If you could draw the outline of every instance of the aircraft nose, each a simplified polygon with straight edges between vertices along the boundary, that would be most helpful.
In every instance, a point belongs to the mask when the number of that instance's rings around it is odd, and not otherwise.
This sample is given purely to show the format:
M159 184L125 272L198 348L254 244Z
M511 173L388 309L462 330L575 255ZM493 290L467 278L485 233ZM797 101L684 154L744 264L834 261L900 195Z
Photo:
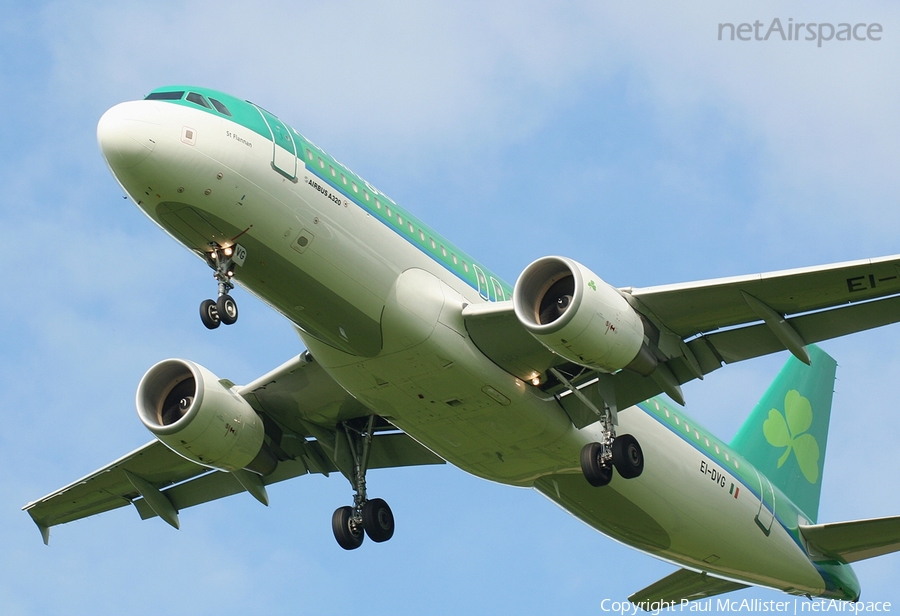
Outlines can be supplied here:
M97 131L98 142L103 155L110 167L114 169L132 168L146 158L156 146L159 129L159 111L152 102L140 101L131 101L114 106L104 113L98 122Z

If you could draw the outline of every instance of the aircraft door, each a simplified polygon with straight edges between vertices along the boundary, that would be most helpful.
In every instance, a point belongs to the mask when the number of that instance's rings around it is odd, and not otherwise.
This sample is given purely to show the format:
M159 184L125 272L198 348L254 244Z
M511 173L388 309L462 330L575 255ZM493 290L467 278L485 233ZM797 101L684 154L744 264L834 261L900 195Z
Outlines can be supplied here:
M504 291L502 286L500 282L495 278L491 275L490 280L495 295L496 301L502 301L506 299Z
M273 155L272 168L289 179L296 182L297 164L297 148L293 137L289 128L275 116L257 106L270 131L273 141Z
M770 535L772 526L775 518L775 493L772 485L768 478L757 471L757 475L760 483L760 504L759 509L755 517L755 522L760 529L766 536Z
M482 298L486 300L492 300L486 276L483 270L478 265L472 264L475 272L478 287L478 291Z

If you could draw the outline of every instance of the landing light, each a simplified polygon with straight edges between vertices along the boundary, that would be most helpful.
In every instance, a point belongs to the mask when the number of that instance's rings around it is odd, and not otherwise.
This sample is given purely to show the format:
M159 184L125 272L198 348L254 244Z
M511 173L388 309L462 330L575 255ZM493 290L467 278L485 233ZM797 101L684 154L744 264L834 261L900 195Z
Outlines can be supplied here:
M233 252L231 247L228 247L224 249L224 252L225 256L231 256Z
M531 379L531 384L534 386L539 386L540 384L540 377L538 376L536 376Z

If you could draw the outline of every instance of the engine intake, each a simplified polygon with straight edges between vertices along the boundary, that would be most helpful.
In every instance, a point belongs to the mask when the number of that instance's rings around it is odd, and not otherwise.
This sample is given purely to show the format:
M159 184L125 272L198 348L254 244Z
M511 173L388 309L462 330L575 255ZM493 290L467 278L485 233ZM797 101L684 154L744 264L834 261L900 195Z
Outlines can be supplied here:
M534 337L550 350L572 362L604 372L613 372L627 368L646 375L655 369L656 361L644 341L644 326L641 318L618 291L578 262L564 257L548 256L535 261L523 271L516 283L513 295L514 310L520 322Z
M161 441L176 453L198 464L230 472L245 469L265 475L273 471L278 462L264 442L265 431L263 421L247 401L208 370L192 362L179 359L169 359L158 363L149 370L139 383L136 398L137 411L142 423Z

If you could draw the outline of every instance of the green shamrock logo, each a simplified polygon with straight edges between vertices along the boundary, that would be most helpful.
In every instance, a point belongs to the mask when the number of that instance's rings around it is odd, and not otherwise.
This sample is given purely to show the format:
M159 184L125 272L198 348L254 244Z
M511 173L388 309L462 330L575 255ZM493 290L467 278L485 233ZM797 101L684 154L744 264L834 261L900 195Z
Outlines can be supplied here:
M589 287L595 291L597 290L595 282L592 279L588 284Z
M776 409L771 409L763 426L763 431L767 441L774 447L787 447L778 461L777 467L781 468L793 450L803 476L812 484L817 482L819 473L818 464L820 453L815 437L805 432L812 426L813 413L810 402L796 390L791 390L786 394L784 404L785 414L783 415Z

